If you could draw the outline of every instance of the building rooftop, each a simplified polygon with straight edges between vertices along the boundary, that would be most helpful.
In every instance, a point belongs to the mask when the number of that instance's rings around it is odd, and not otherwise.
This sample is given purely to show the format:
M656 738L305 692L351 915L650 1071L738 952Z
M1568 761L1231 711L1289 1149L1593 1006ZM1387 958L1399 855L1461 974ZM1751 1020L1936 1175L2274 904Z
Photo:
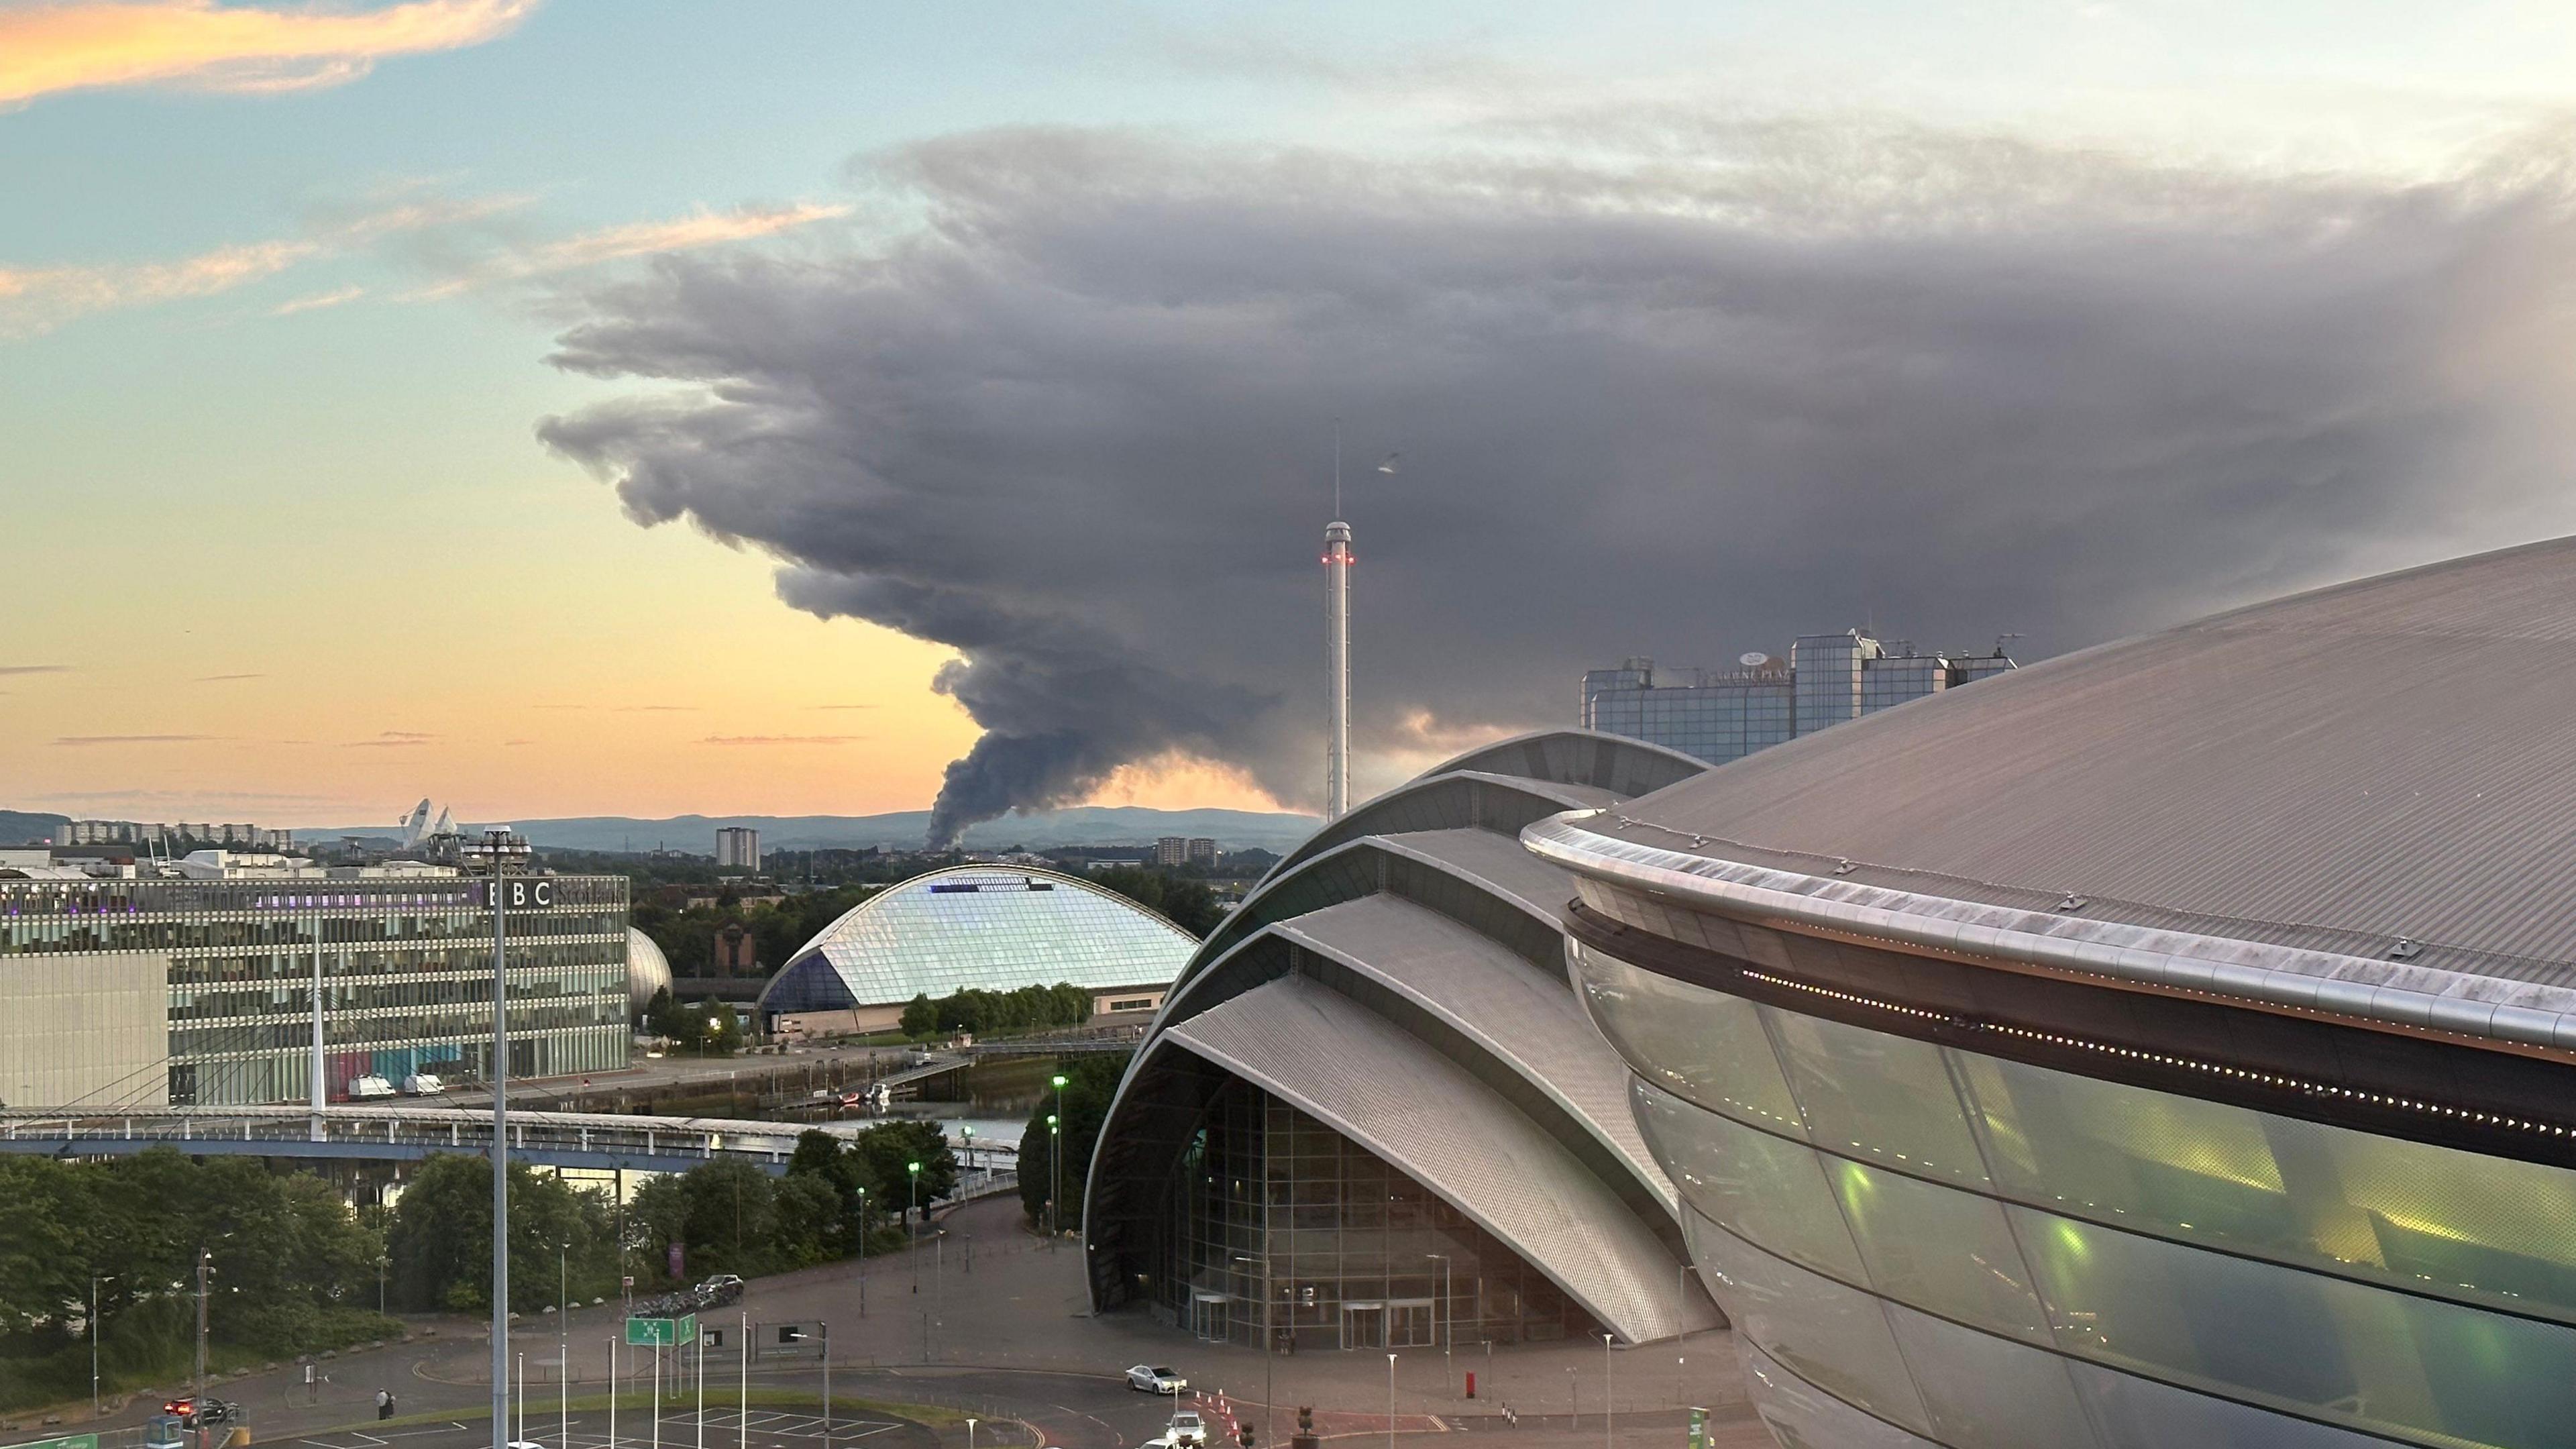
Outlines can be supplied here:
M2538 543L2301 594L2067 656L1786 743L1630 803L1590 827L1642 847L1925 896L2057 914L2071 935L2101 921L2560 986L2576 985L2576 583L2576 538Z
M1199 941L1159 915L1101 886L1062 873L1028 867L970 865L919 875L876 894L826 927L790 958L763 995L764 1010L795 1011L902 1003L924 994L936 999L962 989L1001 991L1063 983L1095 988L1163 985L1174 979Z

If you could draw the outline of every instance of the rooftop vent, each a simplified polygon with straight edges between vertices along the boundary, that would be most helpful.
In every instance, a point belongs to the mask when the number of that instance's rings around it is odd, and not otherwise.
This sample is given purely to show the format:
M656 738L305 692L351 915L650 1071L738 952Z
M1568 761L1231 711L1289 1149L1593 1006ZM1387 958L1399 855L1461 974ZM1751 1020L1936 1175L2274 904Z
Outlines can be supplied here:
M2410 938L2401 938L2385 953L2388 959L2403 961L2411 960L2420 955L2423 949L2422 944Z

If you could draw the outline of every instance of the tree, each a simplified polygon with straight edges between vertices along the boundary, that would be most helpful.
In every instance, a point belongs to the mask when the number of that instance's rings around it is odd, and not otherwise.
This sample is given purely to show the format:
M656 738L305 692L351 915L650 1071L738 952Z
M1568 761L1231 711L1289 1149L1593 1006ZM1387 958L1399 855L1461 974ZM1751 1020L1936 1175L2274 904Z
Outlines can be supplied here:
M489 1309L491 1245L491 1167L486 1159L441 1153L426 1159L399 1200L387 1238L390 1292L395 1302L415 1310L471 1312ZM601 1296L615 1286L621 1271L612 1237L610 1207L603 1196L514 1163L510 1183L511 1308L531 1313L556 1302L562 1291L560 1276L569 1276L572 1299ZM558 1249L568 1243L571 1251L559 1261Z
M928 1038L939 1030L940 1014L938 1008L925 993L916 996L905 1008L900 1019L900 1027L905 1035L915 1038Z
M1161 914L1186 931L1203 939L1224 918L1213 894L1203 881L1189 879L1158 869L1124 866L1107 869L1092 877L1095 882Z
M1064 1197L1059 1216L1062 1226L1070 1230L1080 1225L1088 1172L1095 1145L1132 1053L1081 1056L1060 1065L1059 1070L1068 1080L1062 1094L1064 1119L1060 1136L1051 1136L1047 1118L1056 1111L1056 1097L1052 1092L1032 1112L1019 1151L1019 1192L1031 1223L1044 1223L1047 1198L1056 1185L1059 1166ZM1061 1163L1050 1160L1050 1146L1061 1146Z
M872 1199L889 1219L899 1219L909 1202L925 1210L956 1190L958 1164L938 1124L919 1121L888 1121L864 1130L853 1139L852 1148L866 1173ZM909 1181L908 1163L922 1164L917 1183Z
M699 1278L723 1271L747 1276L793 1269L829 1259L842 1251L844 1214L838 1196L821 1171L810 1170L777 1180L747 1162L722 1160L703 1163L684 1174L655 1178L636 1193L629 1212L630 1242L659 1270L667 1271L669 1247L681 1246L683 1277Z
M0 1411L86 1392L93 1348L106 1384L128 1384L175 1372L191 1357L195 1275L199 1252L209 1252L220 1291L209 1301L209 1339L219 1361L317 1351L384 1334L389 1326L369 1309L379 1238L325 1180L309 1172L279 1172L246 1157L193 1160L160 1145L130 1158L102 1162L0 1157L0 1315ZM97 1313L89 1310L92 1277L98 1280Z

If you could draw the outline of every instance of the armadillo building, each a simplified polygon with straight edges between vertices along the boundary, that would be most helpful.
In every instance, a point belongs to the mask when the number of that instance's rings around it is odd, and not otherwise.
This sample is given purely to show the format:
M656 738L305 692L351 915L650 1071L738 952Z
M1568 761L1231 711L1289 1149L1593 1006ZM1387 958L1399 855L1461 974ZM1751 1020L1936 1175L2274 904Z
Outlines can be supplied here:
M1587 1021L1567 977L1564 912L1575 891L1573 874L1524 851L1516 832L1565 811L1608 807L1700 773L1698 762L1653 745L1571 730L1509 740L1456 759L1332 822L1282 860L1183 967L1118 1093L1094 1157L1083 1217L1094 1305L1150 1311L1208 1340L1332 1350L1554 1339L1608 1332L1633 1343L1717 1324L1715 1308L1689 1278L1677 1197L1631 1120L1622 1063Z
M1694 1260L1731 1320L1756 1401L1782 1444L2108 1449L2148 1446L2568 1445L2576 1434L2576 539L2531 546L2327 589L2058 659L1790 742L1643 796L1533 821L1523 841L1578 889L1565 921L1574 978L1592 1017L1625 1061L1637 1129L1680 1191Z

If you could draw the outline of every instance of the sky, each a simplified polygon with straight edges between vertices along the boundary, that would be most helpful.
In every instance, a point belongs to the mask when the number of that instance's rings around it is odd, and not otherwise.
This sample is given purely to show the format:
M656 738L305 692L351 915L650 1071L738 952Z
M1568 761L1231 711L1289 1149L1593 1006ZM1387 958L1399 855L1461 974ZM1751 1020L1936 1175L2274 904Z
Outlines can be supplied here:
M1340 431L1354 530L1358 784L1363 795L1484 737L1573 720L1580 669L1641 652L1687 668L1838 627L2037 658L2312 584L2569 530L2576 9L2542 4L1583 4L1242 7L430 0L332 5L0 0L0 808L333 827L391 819L426 794L475 821L580 814L864 813L939 805L946 822L1076 802L1312 808L1321 790L1320 539Z

